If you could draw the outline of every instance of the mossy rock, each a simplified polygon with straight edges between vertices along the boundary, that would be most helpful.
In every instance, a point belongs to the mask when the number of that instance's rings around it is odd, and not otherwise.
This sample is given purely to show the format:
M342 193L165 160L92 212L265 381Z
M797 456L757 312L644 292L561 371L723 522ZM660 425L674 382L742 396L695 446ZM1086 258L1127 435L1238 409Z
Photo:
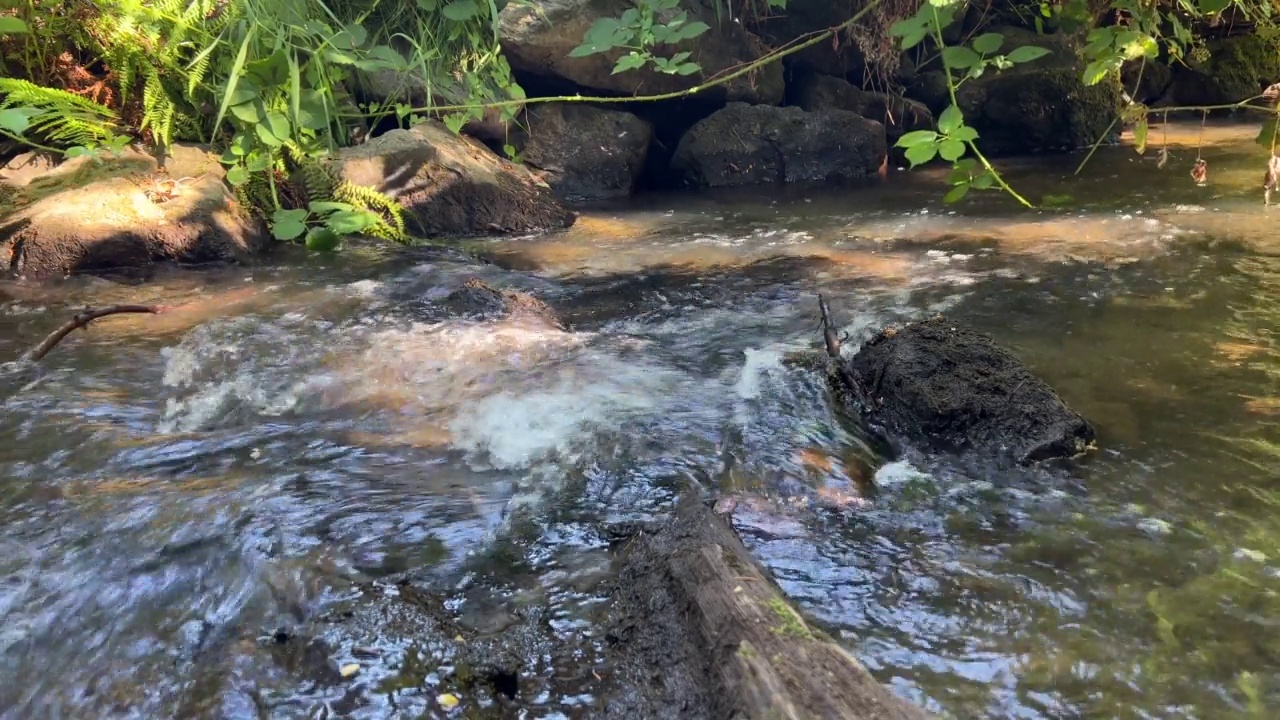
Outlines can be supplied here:
M1189 67L1180 66L1175 71L1171 94L1173 102L1180 105L1212 105L1238 102L1257 95L1265 87L1280 80L1280 38L1270 38L1252 34L1207 41L1208 58L1200 62L1192 62Z

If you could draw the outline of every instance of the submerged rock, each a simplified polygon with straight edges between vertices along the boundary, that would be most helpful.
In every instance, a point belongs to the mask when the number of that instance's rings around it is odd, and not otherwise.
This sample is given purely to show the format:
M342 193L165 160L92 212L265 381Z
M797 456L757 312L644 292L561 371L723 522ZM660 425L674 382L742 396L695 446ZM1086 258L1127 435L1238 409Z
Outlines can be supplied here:
M688 59L700 65L700 72L684 75L657 72L649 68L613 73L615 61L628 50L619 49L584 57L570 57L570 53L584 41L584 37L596 21L603 18L617 18L635 7L631 0L536 0L507 4L500 13L500 43L513 68L526 73L566 81L592 90L630 95L674 92L694 87L714 75L742 66L760 58L769 48L727 16L720 15L711 0L685 0L678 9L659 11L658 20L665 23L678 12L687 10L690 22L703 21L712 28L692 40L661 47L664 57L683 51L692 52ZM780 63L770 63L758 70L698 94L713 102L742 101L770 104L780 103L783 95L783 71Z
M644 167L652 135L650 123L628 112L602 109L573 103L548 103L531 108L525 115L525 128L519 137L520 151L526 164L539 170L545 180L559 196L571 202L629 196Z
M885 160L887 150L884 127L855 113L841 110L808 112L796 107L753 106L742 103L732 103L693 126L681 139L671 161L671 170L677 180L691 186L720 187L752 184L855 180L875 175Z
M438 121L427 121L408 129L392 130L361 145L342 149L334 162L340 177L357 185L373 187L397 200L404 207L407 226L411 234L428 237L470 236L500 233L522 233L558 230L572 225L577 216L561 204L544 184L540 184L527 169L501 159L475 140L455 135Z
M1064 403L1054 390L1033 374L1012 354L981 333L956 327L941 317L895 329L887 329L865 344L845 367L866 393L869 419L890 433L939 451L1013 456L1018 463L1028 464L1049 459L1071 457L1083 452L1093 441L1096 433L1087 421Z
M38 160L9 165L0 185L9 189L0 194L14 212L0 221L0 269L38 280L89 271L125 270L163 261L196 263L246 260L271 244L265 226L241 209L223 180L224 169L216 156L194 146L175 145L162 171L155 157L138 152L123 152L119 157L77 158L49 168L38 176L30 176L14 168L40 167Z
M491 319L507 318L531 320L559 329L565 329L557 314L546 303L525 292L493 288L478 278L471 278L464 283L462 287L452 292L444 299L443 304L448 311L457 315Z
M1082 80L1083 66L1071 42L1062 35L1039 35L1032 31L1019 28L992 28L1005 38L999 53L1006 53L1020 46L1040 47L1050 51L1048 55L1003 71L990 72L975 80L966 81L957 91L957 101L967 120L980 134L979 144L985 153L1003 155L1029 153L1070 151L1091 145L1106 133L1122 107L1121 88L1113 76L1087 87ZM950 104L944 74L936 69L918 77L909 94L938 114Z

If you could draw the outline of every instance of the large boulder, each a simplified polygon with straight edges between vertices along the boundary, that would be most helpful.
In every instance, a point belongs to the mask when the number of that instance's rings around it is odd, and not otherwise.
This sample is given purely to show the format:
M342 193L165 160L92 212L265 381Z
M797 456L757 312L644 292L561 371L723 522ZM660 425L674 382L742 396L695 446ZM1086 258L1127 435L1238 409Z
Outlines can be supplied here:
M1237 36L1206 41L1208 56L1198 61L1194 56L1174 69L1170 98L1175 105L1207 105L1235 103L1257 95L1266 87L1280 80L1280 41L1255 34Z
M658 72L648 68L613 74L615 61L625 52L620 49L584 57L571 57L570 52L583 43L586 33L599 18L618 18L634 6L633 0L534 0L507 4L500 13L500 43L513 68L526 73L563 80L591 90L625 95L656 94L681 91L701 83L711 76L740 67L761 57L767 50L763 43L727 17L720 18L710 0L686 0L679 10L688 11L690 21L703 21L712 28L696 38L674 45L660 45L657 52L666 57L685 50L692 53L689 60L700 65L700 72L685 76ZM712 102L742 101L777 105L783 98L783 74L780 64L771 63L753 72L699 94ZM660 11L659 21L670 20L676 10Z
M868 342L847 362L846 370L857 382L859 394L865 394L867 417L890 434L933 450L1008 457L1022 464L1078 455L1092 443L1096 433L1087 421L1064 403L1054 390L1028 370L1014 355L985 335L956 326L941 317L884 331Z
M1021 46L1038 46L1050 51L1047 56L998 72L992 71L975 80L966 81L958 90L957 99L967 121L981 136L978 142L983 151L993 155L1070 151L1091 145L1105 134L1119 114L1122 104L1120 84L1112 77L1087 87L1082 80L1083 66L1069 39L1059 35L1041 35L1019 28L995 28L1005 39L999 52L1004 53ZM920 74L909 94L927 105L937 115L950 103L944 75L936 70Z
M532 106L525 115L524 127L518 137L519 150L525 164L536 168L558 196L574 202L629 196L643 170L653 133L651 125L643 119L624 111L608 110L572 103L549 103Z
M670 170L679 182L697 187L720 187L767 183L846 181L869 177L878 172L887 157L884 127L853 112L838 110L807 112L797 107L754 106L741 103L732 103L693 126L681 139L671 161Z
M477 141L453 134L438 121L426 121L406 130L392 130L365 143L340 150L332 162L337 176L356 185L368 186L395 199L404 209L409 233L427 237L472 236L499 233L523 233L556 230L571 226L577 216L561 204L551 191L527 169L498 157Z
M795 81L792 90L795 104L806 111L845 110L879 122L884 126L889 142L894 142L905 133L914 130L933 129L933 114L923 103L886 93L863 90L840 78L816 73L801 73Z
M239 205L224 181L224 169L217 156L195 146L177 145L161 167L155 156L133 151L97 159L82 156L54 166L30 157L13 160L0 175L6 207L13 211L0 221L0 269L35 279L49 279L82 272L132 269L163 261L190 263L244 261L268 247L271 241L264 225ZM26 172L37 167L39 175Z
M765 9L767 3L759 3L757 9L751 10L743 20L760 34L771 46L780 47L815 32L821 32L845 22L866 6L865 0L787 0L785 9L772 12ZM861 76L867 66L867 59L850 32L840 34L835 40L811 45L789 56L785 62L796 68L837 76ZM894 40L881 32L885 47L891 48ZM863 42L864 46L871 35L867 33ZM893 66L897 52L888 63Z

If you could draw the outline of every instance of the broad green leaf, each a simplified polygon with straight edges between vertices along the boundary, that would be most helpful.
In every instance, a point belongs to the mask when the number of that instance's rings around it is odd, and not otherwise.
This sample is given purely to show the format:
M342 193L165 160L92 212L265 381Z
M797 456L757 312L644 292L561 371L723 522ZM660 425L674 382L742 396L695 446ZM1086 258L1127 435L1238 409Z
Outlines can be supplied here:
M691 62L680 64L676 69L676 74L684 76L690 75L698 72L702 69L699 64Z
M0 110L0 128L10 133L17 135L21 135L30 125L30 117L27 112L23 112L24 108L9 108Z
M1280 135L1277 134L1277 118L1273 117L1265 122L1255 139L1255 143L1264 147L1270 148L1275 141L1280 140Z
M919 130L908 132L901 136L895 144L897 147L908 148L921 145L926 145L934 143L938 138L938 134L930 130Z
M945 194L943 199L944 203L950 204L957 202L966 196L970 188L969 183L964 183L957 185Z
M970 183L973 188L980 190L990 189L994 184L994 177L989 171L985 171L974 177Z
M973 49L977 52L984 55L994 53L998 51L1004 42L1004 37L997 33L986 33L975 38L971 44Z
M347 203L328 201L313 201L308 204L309 211L316 214L321 214L338 211L350 211L354 209L352 205Z
M245 123L251 125L259 123L263 118L265 109L259 100L255 99L250 101L234 105L230 108L230 114Z
M265 58L248 62L245 67L245 72L255 80L263 87L272 88L284 85L288 81L289 73L289 57L285 50L281 48Z
M1036 46L1021 46L1013 50L1006 56L1009 61L1015 63L1021 63L1030 62L1050 54L1050 51L1044 48Z
M1234 0L1197 0L1196 4L1201 12L1208 15L1216 14L1224 10L1232 4Z
M464 22L476 16L479 12L479 8L473 0L453 0L445 5L441 13L446 18L455 22Z
M920 144L906 148L904 155L912 167L931 161L937 155L937 146L932 144Z
M334 232L343 235L359 233L370 226L374 220L370 213L365 211L346 210L334 212L326 218L325 226Z
M243 184L249 180L250 173L245 167L239 165L229 168L226 174L226 179L228 183L234 186L238 186Z
M0 34L17 34L28 33L29 29L26 23L18 18L6 16L0 16Z
M429 13L435 11L438 7L438 0L417 0L418 7Z
M700 21L696 21L682 26L672 33L672 38L670 42L678 42L695 38L701 35L710 29L709 25Z
M272 162L272 158L268 153L258 152L248 156L245 161L245 168L250 172L262 172L267 170L270 166Z
M938 132L949 135L959 128L964 124L964 117L962 112L958 106L951 104L941 114L937 120Z
M328 228L324 227L317 227L310 230L306 235L305 245L308 250L319 252L331 252L337 249L341 239L339 234Z
M235 89L229 96L231 105L237 105L249 102L260 98L262 94L262 89L256 81L248 77L242 77L237 84Z
M638 69L644 66L647 60L646 56L634 51L621 57L616 61L615 66L611 74L616 74L627 71Z
M968 69L980 63L981 59L977 53L967 47L961 46L946 46L941 53L945 64L954 69Z
M336 48L340 50L352 50L360 48L365 43L368 38L368 32L364 27L357 23L351 23L346 26L340 31L333 36L330 42Z
M966 125L958 128L950 134L950 138L964 142L972 142L978 139L979 135L975 129Z
M1110 69L1110 63L1105 59L1100 59L1087 64L1083 72L1083 81L1086 85L1091 86L1096 84L1102 80L1108 73Z
M292 240L302 235L306 230L305 222L309 214L306 209L279 209L272 214L272 233L275 238L281 240Z
M901 46L903 50L907 50L913 48L924 40L927 34L927 30L921 29L902 36Z
M949 162L954 162L964 155L966 147L964 143L958 140L950 139L945 139L938 146L938 153L941 158Z
M1148 120L1144 118L1135 124L1133 132L1134 136L1134 144L1136 152L1140 155L1145 152L1148 132Z

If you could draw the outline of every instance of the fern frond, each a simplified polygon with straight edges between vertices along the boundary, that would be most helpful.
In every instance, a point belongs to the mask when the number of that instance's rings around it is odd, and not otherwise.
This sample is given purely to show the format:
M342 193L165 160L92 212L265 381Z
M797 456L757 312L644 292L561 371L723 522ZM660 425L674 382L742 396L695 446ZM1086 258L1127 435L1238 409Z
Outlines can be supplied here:
M410 238L406 231L403 215L403 207L391 197L372 188L354 184L347 181L338 184L333 193L334 199L380 215L380 221L363 232L367 235L407 244Z
M103 141L113 133L119 119L111 109L79 95L67 91L40 86L25 80L13 78L0 78L0 109L22 107L33 108L39 112L30 118L29 132L38 135L55 144L64 145L86 145Z

